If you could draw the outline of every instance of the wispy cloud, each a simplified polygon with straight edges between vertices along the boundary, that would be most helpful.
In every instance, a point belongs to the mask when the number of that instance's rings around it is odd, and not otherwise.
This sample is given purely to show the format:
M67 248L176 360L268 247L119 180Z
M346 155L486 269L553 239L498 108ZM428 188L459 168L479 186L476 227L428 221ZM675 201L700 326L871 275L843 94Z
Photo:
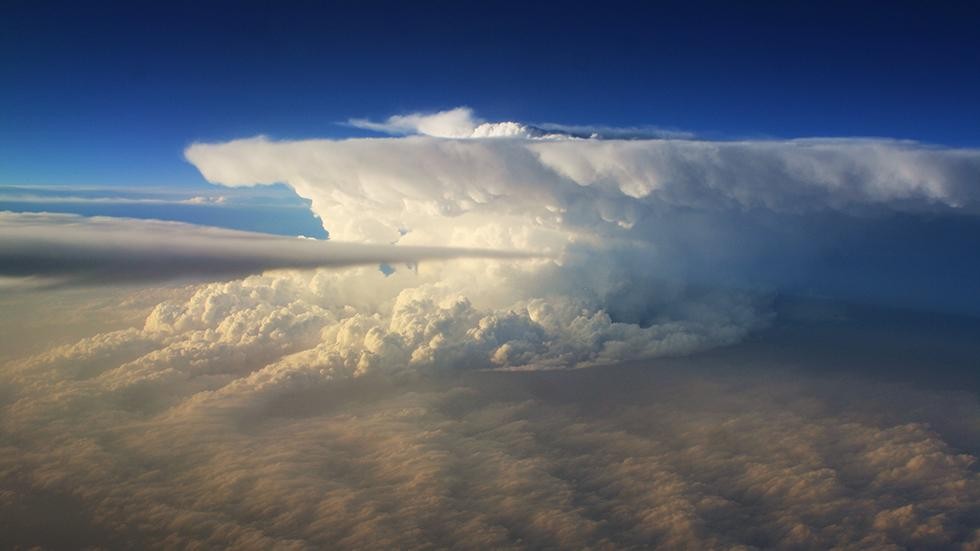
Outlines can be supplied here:
M184 188L156 188L141 186L121 186L21 185L0 185L0 205L7 204L68 205L74 204L87 205L189 205L237 207L255 205L301 208L309 208L302 200L283 192L267 188L263 190L245 189L230 190L208 186Z
M30 203L51 205L56 204L98 204L121 205L221 205L227 201L227 197L222 195L196 195L185 198L173 199L141 197L143 198L114 196L80 196L68 194L60 195L42 195L27 193L5 193L0 190L0 203ZM302 208L301 204L296 207Z

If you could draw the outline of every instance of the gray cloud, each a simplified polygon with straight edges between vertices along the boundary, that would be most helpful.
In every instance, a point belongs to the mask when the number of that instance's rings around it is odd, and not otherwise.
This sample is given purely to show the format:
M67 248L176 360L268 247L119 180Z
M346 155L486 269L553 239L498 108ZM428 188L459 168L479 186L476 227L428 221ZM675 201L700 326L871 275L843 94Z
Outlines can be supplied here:
M99 217L88 218L61 214L31 214L0 212L0 274L23 284L34 282L53 285L102 284L125 282L150 282L174 279L215 279L236 277L274 269L306 269L320 267L342 267L390 262L413 263L424 260L470 257L510 258L528 256L524 253L456 248L422 247L350 244L237 231L170 222Z

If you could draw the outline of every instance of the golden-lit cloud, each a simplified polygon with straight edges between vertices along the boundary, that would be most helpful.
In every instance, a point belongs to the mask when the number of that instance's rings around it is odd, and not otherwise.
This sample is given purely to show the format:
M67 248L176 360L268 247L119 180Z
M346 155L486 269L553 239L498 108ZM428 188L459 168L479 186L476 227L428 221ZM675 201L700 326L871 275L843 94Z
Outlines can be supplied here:
M119 389L119 359L109 360L108 351L141 361L161 359L122 334L48 356L5 376L16 384L3 403L0 509L8 514L47 519L35 495L63 510L82 508L90 514L76 543L235 547L239 548L396 547L523 548L527 547L820 548L967 546L980 542L976 528L980 490L975 457L962 449L980 450L980 434L972 422L980 413L973 395L913 389L902 384L779 373L785 366L726 365L718 359L561 373L477 373L464 377L398 378L367 376L345 382L310 371L257 378L252 354L207 357L194 353L192 341L165 354L184 358L169 367L201 379L177 383L161 366L156 387ZM220 393L200 392L218 379L225 383ZM256 350L283 350L274 338ZM291 331L309 322L297 318ZM761 353L748 361L766 363Z

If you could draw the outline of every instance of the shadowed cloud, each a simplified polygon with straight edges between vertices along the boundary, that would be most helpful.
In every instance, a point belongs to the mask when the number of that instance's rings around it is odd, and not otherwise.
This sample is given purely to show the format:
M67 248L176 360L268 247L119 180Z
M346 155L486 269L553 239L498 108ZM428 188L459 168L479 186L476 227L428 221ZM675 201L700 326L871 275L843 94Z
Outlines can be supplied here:
M441 247L421 247L341 243L198 226L172 222L51 214L21 214L0 212L0 275L27 283L33 280L43 285L86 285L164 281L174 279L218 279L238 277L273 269L305 269L321 267L342 267L383 263L416 263L420 261L469 257L494 258L524 258L534 256L524 252Z

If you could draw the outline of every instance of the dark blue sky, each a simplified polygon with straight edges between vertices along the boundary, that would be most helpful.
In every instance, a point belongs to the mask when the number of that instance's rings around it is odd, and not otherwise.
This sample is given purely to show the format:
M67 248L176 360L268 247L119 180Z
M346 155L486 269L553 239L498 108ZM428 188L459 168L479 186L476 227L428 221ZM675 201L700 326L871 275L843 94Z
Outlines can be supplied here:
M793 2L761 3L593 3L407 2L54 2L6 0L0 22L0 183L197 184L202 178L181 157L188 143L264 134L276 137L346 136L362 133L335 123L351 117L382 118L395 113L469 105L487 120L660 126L691 131L711 137L886 136L950 145L980 146L980 19L968 5L916 3Z

